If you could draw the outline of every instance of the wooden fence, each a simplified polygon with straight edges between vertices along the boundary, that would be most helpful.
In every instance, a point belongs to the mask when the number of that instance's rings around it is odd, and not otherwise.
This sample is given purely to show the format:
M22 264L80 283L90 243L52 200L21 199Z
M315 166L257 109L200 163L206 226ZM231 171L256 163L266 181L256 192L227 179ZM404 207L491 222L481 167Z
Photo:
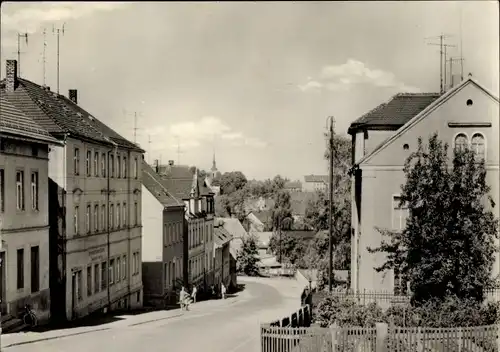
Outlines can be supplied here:
M323 328L316 327L310 328L298 328L273 326L266 324L261 326L261 352L495 352L499 351L500 342L499 329L498 325L462 328L410 328L390 327L381 323L375 328L363 328L357 327L341 328L337 327Z

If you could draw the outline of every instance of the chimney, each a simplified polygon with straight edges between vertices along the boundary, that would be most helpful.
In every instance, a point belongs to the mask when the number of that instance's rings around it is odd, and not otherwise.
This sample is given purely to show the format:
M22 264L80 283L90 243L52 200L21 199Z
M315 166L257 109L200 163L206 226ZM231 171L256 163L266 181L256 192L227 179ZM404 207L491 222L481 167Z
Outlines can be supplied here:
M17 85L17 61L15 60L6 60L6 92L14 92Z
M154 164L155 168L155 172L158 173L159 173L159 160L157 159L155 159Z
M168 163L169 166L173 166L174 164L174 160L169 160Z
M77 90L75 89L69 89L69 93L68 96L71 101L75 104L78 104L77 99Z

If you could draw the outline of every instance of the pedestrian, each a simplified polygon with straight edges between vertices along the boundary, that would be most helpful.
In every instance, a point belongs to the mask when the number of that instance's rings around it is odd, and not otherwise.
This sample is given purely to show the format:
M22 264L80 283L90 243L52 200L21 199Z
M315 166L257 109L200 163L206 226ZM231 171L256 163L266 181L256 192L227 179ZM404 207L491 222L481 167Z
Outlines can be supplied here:
M226 292L226 288L224 284L222 282L221 287L221 291L222 299L225 299Z
M189 310L189 295L186 291L184 287L183 285L179 295L179 302L181 306L181 310Z
M193 303L196 303L197 287L195 286L194 285L191 296L193 300Z

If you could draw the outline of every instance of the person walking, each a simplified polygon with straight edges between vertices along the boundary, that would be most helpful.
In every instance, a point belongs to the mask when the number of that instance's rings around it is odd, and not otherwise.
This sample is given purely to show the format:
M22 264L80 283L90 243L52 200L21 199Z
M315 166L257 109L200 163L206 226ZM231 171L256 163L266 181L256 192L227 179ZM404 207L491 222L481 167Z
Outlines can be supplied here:
M181 306L181 310L185 310L188 311L189 309L189 295L186 291L184 287L183 285L179 295L179 302Z
M197 287L195 286L194 285L191 296L193 300L193 303L196 303Z
M224 284L222 282L221 287L221 291L222 299L223 299L227 298L225 297L226 293L226 288Z

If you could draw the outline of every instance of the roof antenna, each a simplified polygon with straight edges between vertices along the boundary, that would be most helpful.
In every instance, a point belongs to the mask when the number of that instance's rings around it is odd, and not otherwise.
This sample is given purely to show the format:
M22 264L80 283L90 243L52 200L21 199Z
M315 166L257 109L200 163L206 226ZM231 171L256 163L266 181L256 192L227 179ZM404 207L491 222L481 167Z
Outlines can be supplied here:
M449 35L441 34L441 35L434 37L429 37L424 39L438 38L440 39L440 43L428 43L428 45L435 45L440 46L440 93L442 94L444 93L447 82L446 66L447 58L447 47L455 47L455 45L446 44L442 41L447 38L452 37Z
M46 28L44 28L43 33L43 72L43 85L45 88L46 84L46 49L47 45L46 36Z
M20 40L21 38L25 38L26 45L28 45L28 33L26 32L24 33L17 33L17 50L18 68L18 76L21 77L21 53L22 53L20 49L21 45L21 41Z
M57 30L53 25L53 29L52 32L57 34L57 39L57 94L59 94L60 89L59 91L60 83L59 85L60 79L60 35L61 33L64 37L65 29L65 23L63 23L61 28L57 28Z

